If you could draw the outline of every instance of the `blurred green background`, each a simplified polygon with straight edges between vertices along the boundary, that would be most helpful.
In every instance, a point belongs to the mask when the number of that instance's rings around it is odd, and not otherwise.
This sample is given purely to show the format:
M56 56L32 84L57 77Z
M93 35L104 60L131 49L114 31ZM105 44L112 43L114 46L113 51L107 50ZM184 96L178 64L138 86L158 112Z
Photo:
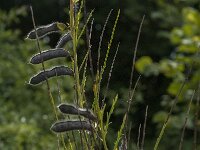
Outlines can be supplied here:
M136 70L134 74L134 82L140 73L142 75L134 99L129 118L132 123L132 127L130 149L134 149L137 140L138 126L143 123L146 105L149 105L145 144L145 149L152 149L162 125L169 111L173 101L192 63L193 68L187 83L182 92L173 113L168 127L161 142L160 149L166 150L171 149L177 149L180 141L181 131L184 123L189 101L194 90L198 91L197 88L200 83L200 60L197 54L198 48L200 44L200 4L199 0L127 0L120 1L108 0L87 0L86 4L88 12L95 8L94 15L94 23L92 37L92 52L93 62L96 63L98 45L101 32L103 25L110 10L114 9L105 32L102 48L102 56L105 56L105 51L118 9L121 9L121 13L112 47L107 71L106 72L102 88L105 89L109 70L118 42L121 43L111 79L110 87L106 101L109 106L111 100L117 92L119 95L119 100L112 119L111 129L109 134L108 143L112 146L113 138L116 134L120 126L117 126L122 119L126 109L126 102L128 98L128 89L134 48L137 36L138 28L144 14L145 18L142 30L138 50L136 66ZM36 86L31 86L27 84L30 77L41 69L41 66L35 66L28 64L29 58L38 51L34 42L24 40L27 34L33 27L30 14L29 5L32 4L37 25L43 25L51 23L55 21L68 22L69 1L65 0L42 0L38 1L30 0L1 0L0 5L0 149L6 150L15 149L57 149L56 136L49 129L54 120L52 109L47 93L46 85ZM194 114L197 109L196 104L198 92L196 92L193 101L190 114L187 123L183 149L188 150L192 149L193 145L194 130L195 126L194 121ZM73 79L61 77L58 81L61 85L61 91L62 99L66 102L72 101L73 97ZM55 34L41 40L42 49L46 49L54 47L60 35ZM57 86L56 81L51 81L51 89L57 104L59 104ZM89 98L91 97L91 83L88 83L86 91ZM198 134L200 131L200 119L197 122ZM80 46L83 49L87 46L83 41ZM62 60L55 63L66 63L66 61ZM83 52L80 52L80 60L83 56ZM198 147L200 150L200 140L198 140ZM56 64L52 62L49 67Z

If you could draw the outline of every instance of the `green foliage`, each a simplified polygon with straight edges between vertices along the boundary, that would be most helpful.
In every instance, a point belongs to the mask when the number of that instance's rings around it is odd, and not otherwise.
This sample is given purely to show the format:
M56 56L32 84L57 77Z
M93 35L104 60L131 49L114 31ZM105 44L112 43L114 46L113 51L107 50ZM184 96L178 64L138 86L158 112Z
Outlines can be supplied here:
M183 125L185 117L184 114L185 111L188 106L187 102L188 102L192 92L191 91L197 88L200 81L200 76L196 76L200 71L200 61L198 53L200 41L199 40L199 31L200 25L199 21L200 17L200 13L197 9L189 7L184 7L180 9L182 13L181 18L181 22L179 26L174 26L170 33L168 37L172 43L175 47L171 54L171 58L163 58L158 62L153 62L149 63L150 61L144 63L143 58L139 59L137 62L138 64L136 68L139 72L147 76L157 75L156 74L152 73L147 74L149 67L143 67L146 66L157 66L158 73L157 76L162 73L166 78L172 79L166 91L166 95L163 98L161 103L165 111L161 111L156 113L153 118L153 121L157 123L159 128L163 124L167 116L169 109L172 105L171 101L172 101L173 97L177 95L181 86L185 79L191 67L192 67L192 72L190 72L190 77L179 98L177 106L175 108L175 114L170 117L170 121L168 125L168 133L177 128L180 131ZM194 129L194 121L191 115L187 124L187 129ZM163 136L164 132L162 129L159 139ZM178 133L174 133L174 136L180 134ZM192 107L196 107L194 102ZM145 60L152 60L149 58Z
M193 62L193 70L175 108L172 116L160 143L158 149L177 149L177 144L179 140L181 129L184 122L187 105L193 90L199 82L200 66L199 56L196 55L200 39L199 33L200 23L199 0L176 0L140 1L126 0L122 2L109 0L111 1L87 1L88 10L96 8L93 14L95 19L92 36L92 55L94 55L94 63L96 63L96 52L98 48L99 33L101 29L101 24L105 21L105 17L111 8L121 7L122 9L118 25L120 29L115 36L121 43L119 53L120 58L116 60L117 69L114 69L109 91L106 100L106 104L99 113L102 119L107 115L107 109L113 105L112 100L117 91L119 100L114 107L117 107L109 121L109 129L106 140L109 148L113 146L118 127L120 126L114 126L122 121L122 116L126 110L126 101L128 97L128 90L127 85L130 73L131 58L133 53L130 49L137 33L139 23L143 15L146 14L146 18L144 24L139 45L138 56L143 56L136 63L136 69L142 76L137 90L134 97L134 103L131 108L129 120L132 121L131 144L130 149L134 149L135 145L136 133L138 129L138 124L142 122L141 114L147 103L150 108L145 145L145 149L151 149L157 137L172 104L174 98L177 94L181 84L184 80L189 67ZM25 17L27 13L27 9L25 7L10 9L14 4L21 4L22 1L12 1L2 0L0 7L11 11L0 11L0 47L1 51L0 60L0 102L1 106L0 113L0 149L56 149L56 137L49 130L50 124L54 121L53 118L52 108L47 95L45 84L38 87L32 87L26 84L31 76L41 69L40 65L35 67L28 64L28 58L37 52L36 47L34 42L23 42L22 37L32 26L29 19L22 22L21 17ZM62 2L55 0L44 0L39 3L36 1L31 2L38 12L35 15L37 25L45 24L57 20L57 19L66 21L68 9L62 10L67 6L69 1ZM93 95L91 91L93 85L93 91L97 90L98 86L97 84L92 85L92 79L88 76L86 67L89 53L84 51L83 35L80 39L78 48L82 49L79 54L78 62L81 62L81 54L85 54L84 61L78 71L84 68L84 75L80 77L80 81L81 93L85 93L92 102ZM62 102L68 102L74 100L74 92L70 91L74 88L74 83L71 79L63 78L58 82L62 85L61 92ZM190 132L194 130L194 116L190 115L188 120L186 134L186 139L184 142L184 149L191 149L194 135ZM57 85L54 81L50 81L53 97L57 105L60 101L57 95ZM114 18L110 21L104 35L108 35L113 27ZM107 43L102 45L102 56L106 56ZM44 41L41 41L43 50L49 48ZM58 26L64 32L70 28L67 26ZM98 100L102 98L104 88L99 93ZM104 36L103 41L109 41L110 36ZM196 109L193 103L191 110L192 115ZM44 64L47 68L56 62L50 62L50 64ZM78 20L82 20L83 14L81 13ZM52 40L52 46L58 41ZM110 55L112 55L113 49L111 46ZM104 79L100 88L104 87ZM84 27L81 22L78 27ZM110 62L108 58L107 65L108 67ZM108 69L103 73L106 75ZM71 146L75 147L73 141ZM77 29L77 33L82 32ZM106 125L104 121L102 126ZM99 81L98 77L95 81Z
M35 68L28 63L28 58L37 51L36 50L35 43L29 42L24 42L24 40L21 40L21 32L17 29L12 29L9 27L15 25L20 22L20 16L26 15L27 9L24 7L17 9L12 9L7 13L3 11L0 11L0 18L1 22L0 27L0 48L2 51L0 57L0 74L1 72L0 81L0 92L2 93L0 96L0 102L1 106L0 113L0 123L1 121L0 130L0 149L56 149L57 146L55 145L56 139L51 133L49 129L53 118L51 107L48 97L46 93L45 86L37 87L32 87L27 84L29 79L32 74L36 73ZM70 95L62 94L63 99L71 97ZM54 96L57 92L56 88L52 91ZM44 42L41 42L43 47L47 48ZM64 85L64 90L68 89L68 85ZM51 82L51 83L56 87L55 83ZM70 85L70 80L67 81Z

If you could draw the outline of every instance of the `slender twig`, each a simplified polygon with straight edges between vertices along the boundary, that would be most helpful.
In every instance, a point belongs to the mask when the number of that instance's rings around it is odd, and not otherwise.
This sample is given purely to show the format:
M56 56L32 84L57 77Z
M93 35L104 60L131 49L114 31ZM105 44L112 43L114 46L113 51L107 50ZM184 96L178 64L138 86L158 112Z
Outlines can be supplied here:
M131 96L131 91L133 79L133 76L135 64L136 58L138 47L140 36L143 24L145 17L145 15L144 15L140 24L139 30L138 31L137 38L135 46L133 59L132 63L132 67L131 72L129 84L129 99Z
M140 142L141 130L141 125L140 123L138 130L137 143L137 150L140 150Z
M195 91L196 90L194 90L190 100L187 112L185 117L185 121L183 127L181 135L181 139L179 145L179 150L182 150L183 143L184 137L186 126L188 119L189 115L192 102L194 97Z
M198 130L197 132L198 128L198 123L199 113L200 99L200 83L199 81L197 93L196 107L195 116L194 131L194 137L193 146L194 150L197 150L197 141L198 137L197 139L198 135Z
M146 106L145 117L143 127L143 132L141 144L141 150L145 149L144 148L145 132L146 128L147 115L148 109L148 105Z

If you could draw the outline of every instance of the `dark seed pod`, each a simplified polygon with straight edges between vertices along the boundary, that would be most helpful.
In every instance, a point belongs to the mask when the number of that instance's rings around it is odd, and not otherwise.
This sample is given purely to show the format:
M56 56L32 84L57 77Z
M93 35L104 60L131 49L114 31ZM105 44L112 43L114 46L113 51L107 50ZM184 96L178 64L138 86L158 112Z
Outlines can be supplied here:
M74 130L85 130L92 131L93 128L92 128L91 124L85 121L59 121L61 122L57 122L52 125L50 129L55 132L59 132L57 133L64 132Z
M31 58L30 63L34 64L38 64L44 62L42 61L46 61L54 58L63 57L67 57L69 56L69 52L61 48L57 48L59 49L52 49L44 51L40 54L41 53L39 53L35 55Z
M46 70L45 72L43 71L34 76L30 79L29 83L35 85L40 83L44 81L49 78L57 76L68 75L73 76L73 71L69 68L65 66L58 66L56 67L55 67L50 70Z
M58 24L63 24L63 26L66 26L62 23L55 22L47 25L41 26L40 26L37 28L36 29L38 36L38 38L41 38L47 35L55 32L59 32L60 30L58 26ZM32 39L32 40L36 39L36 36L34 28L33 30L29 32L26 39Z
M64 47L67 42L72 40L72 38L70 32L69 32L65 34L61 37L56 46L56 48L60 48Z
M89 110L85 109L77 108L75 106L67 104L60 104L58 107L61 112L65 114L78 115L84 116L85 117L91 120L96 121L97 121L97 119L95 115Z

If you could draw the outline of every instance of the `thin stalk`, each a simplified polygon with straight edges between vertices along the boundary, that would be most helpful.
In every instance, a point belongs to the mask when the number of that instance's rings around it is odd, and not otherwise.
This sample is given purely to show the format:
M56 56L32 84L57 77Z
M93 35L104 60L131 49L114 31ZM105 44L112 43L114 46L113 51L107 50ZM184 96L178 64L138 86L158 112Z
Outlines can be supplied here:
M60 85L58 79L56 78L57 87L58 93L58 97L59 103L63 103L62 97L61 96ZM78 150L75 137L74 132L75 131L70 131L72 132L72 136L76 150ZM66 133L70 146L71 150L73 150L73 147L70 140L68 133ZM70 117L68 114L67 116L70 121ZM64 114L63 117L65 117Z
M133 59L132 64L131 74L129 84L129 99L131 96L131 91L133 79L133 76L135 64L136 58L138 47L140 37L143 24L145 17L145 15L144 15L140 24L139 30L138 31L137 38L135 46Z
M99 106L99 98L101 83L103 75L107 65L107 60L109 56L110 51L112 44L114 36L118 21L120 14L120 10L119 8L116 19L115 20L111 35L108 45L105 58L104 57L103 67L102 65L100 73L98 69L97 72L96 84L97 82L96 89L97 87L96 91L97 91L95 94L95 101L94 101L96 104L99 110L102 109Z
M94 86L95 86L94 89L94 104L93 102L94 109L97 114L98 120L101 122L99 123L100 133L102 138L102 142L105 150L108 150L107 143L106 144L106 139L105 135L106 135L104 128L103 118L103 114L105 109L105 106L102 108L99 107L99 101L100 87L103 74L106 67L107 60L109 55L109 53L112 43L114 36L115 31L119 17L120 13L120 10L119 10L115 21L111 35L110 40L108 44L107 50L103 65L101 69L101 70L100 74L98 69L97 71L96 80Z
M75 98L77 106L83 107L82 100L81 88L80 84L79 73L78 65L77 52L77 46L78 42L77 37L76 24L74 12L74 8L75 4L73 0L70 0L70 30L72 35L73 49L73 61L74 59L73 64L74 75L75 83L75 88L76 92L75 93ZM82 150L83 150L84 146L83 144L83 140L82 131L78 132L80 133L81 146Z
M140 141L141 129L141 125L140 123L138 130L137 143L137 150L140 150Z
M86 4L86 0L83 0L84 10L84 24L86 24L86 36L87 46L89 51L89 55L90 69L93 81L94 79L94 72L92 59L91 50L91 43L90 45L91 34L89 36L89 31L86 22L87 24L87 11ZM93 21L94 19L93 18L91 25L92 27ZM90 32L91 33L91 30Z
M111 66L108 78L107 82L106 89L103 100L102 101L102 108L104 106L105 98L106 98L109 87L110 80L112 75L112 71L114 66L115 61L119 48L120 43L118 43L117 49L114 56Z
M180 95L181 95L182 92L184 87L188 80L189 76L191 73L193 64L193 62L192 65L191 65L187 74L184 81L183 82L180 88L179 89L179 90L172 105L170 110L164 123L161 130L159 135L154 146L154 150L157 150L158 148L158 146L161 140L167 126L172 113L174 109L174 107L175 107Z
M124 136L126 136L128 123L128 115L130 108L133 96L135 92L135 91L134 89L132 93L131 90L132 92L131 88L132 89L133 76L135 64L136 57L137 53L138 45L139 41L142 28L143 23L145 18L145 15L144 15L141 21L138 31L136 42L134 50L134 53L132 65L130 78L129 85L129 95L128 106L126 112L126 117L127 115L126 122L124 132ZM137 81L135 85L139 84L137 82L139 82L140 76Z
M186 115L185 120L182 131L181 135L181 139L179 145L179 150L182 150L183 143L184 137L186 126L188 119L190 111L190 110L194 96L195 92L195 90L194 90L189 103L188 109Z
M51 102L53 109L56 119L57 121L58 119L58 117L57 112L55 107L55 103L53 97L51 93L50 87L47 77L45 77L46 82L47 86L48 94L51 101ZM34 29L35 31L36 38L37 48L41 56L41 50L38 36L36 28L36 24L35 22L33 10L31 5L30 7L31 15ZM64 141L64 137L62 136L61 135L62 142L65 149L67 149ZM45 70L46 72L44 63L42 60L42 68L45 73Z
M144 148L145 132L146 126L147 115L148 109L148 104L146 107L145 116L143 128L143 134L141 144L141 150L145 149Z
M93 22L94 20L93 18L91 23L90 30L88 37L88 49L85 59L85 63L83 75L82 84L82 91L86 104L86 108L88 111L88 103L85 96L85 89L84 91L85 87L85 84L86 80L85 82L86 78L85 80L86 76L85 78L87 65L88 57L88 53L92 52L91 51L91 38L93 26ZM92 137L94 141L96 148L99 149L97 144L96 141L93 130L92 133ZM90 119L89 118L89 122L92 127L92 123ZM90 137L91 141L91 146L92 144L92 140ZM90 55L89 58L90 59L91 59ZM91 60L90 61L91 63Z
M129 127L128 137L127 144L128 142L127 149L129 149L129 145L131 145L129 143L131 135L132 123L131 121Z
M36 36L37 49L39 50L40 56L41 54L41 50L38 36L37 32L36 27L34 16L33 10L31 5L30 7L32 19L33 24ZM52 105L53 105L53 109L55 114L56 119L58 120L57 113L55 107L53 98L51 94L50 87L49 83L47 78L44 80L46 80L47 88L49 97L50 97ZM46 72L44 63L42 60L42 68L45 73L45 70Z
M97 68L98 72L99 70L99 66L100 56L100 52L103 38L105 29L107 25L108 21L113 10L114 9L111 9L108 15L104 24L104 26L101 33L99 42L98 51L98 55Z
M128 127L128 114L130 110L131 105L133 96L134 96L136 88L139 82L141 75L140 75L137 80L134 86L130 100L128 101L128 105L126 110L126 114L125 112L126 116L125 120L126 118L125 122L126 120L125 125L124 134L124 138L123 139L125 144L126 142L125 140L126 140L127 127L128 129L127 125ZM125 145L124 143L123 148L124 149L125 149Z

